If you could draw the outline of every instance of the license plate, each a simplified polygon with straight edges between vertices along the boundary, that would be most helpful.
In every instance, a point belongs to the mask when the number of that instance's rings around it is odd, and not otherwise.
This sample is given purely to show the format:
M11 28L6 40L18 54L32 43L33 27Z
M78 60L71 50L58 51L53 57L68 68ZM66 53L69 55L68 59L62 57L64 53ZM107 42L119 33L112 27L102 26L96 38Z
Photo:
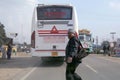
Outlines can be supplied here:
M52 52L52 56L58 56L58 53L56 52Z

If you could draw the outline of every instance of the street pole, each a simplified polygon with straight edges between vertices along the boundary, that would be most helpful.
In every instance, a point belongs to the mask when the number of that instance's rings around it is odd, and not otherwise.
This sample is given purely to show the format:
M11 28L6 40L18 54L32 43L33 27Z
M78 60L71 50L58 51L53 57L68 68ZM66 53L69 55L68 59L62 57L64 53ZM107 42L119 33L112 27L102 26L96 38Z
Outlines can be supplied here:
M110 32L110 33L112 36L113 43L114 41L114 35L117 33L115 32Z
M98 36L96 36L96 52L98 55Z
M114 52L113 51L113 50L115 46L115 42L114 35L117 33L115 32L110 32L110 33L112 36L111 35L112 39L110 46L110 49L112 56Z

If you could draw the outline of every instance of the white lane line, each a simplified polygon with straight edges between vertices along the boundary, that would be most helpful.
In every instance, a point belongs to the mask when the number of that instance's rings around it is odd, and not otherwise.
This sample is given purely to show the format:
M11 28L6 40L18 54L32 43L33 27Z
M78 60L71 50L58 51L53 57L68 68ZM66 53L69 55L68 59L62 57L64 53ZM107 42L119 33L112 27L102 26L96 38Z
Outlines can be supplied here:
M19 80L26 80L26 79L31 73L37 69L37 67L35 67L24 76Z
M112 62L120 64L119 62L115 61L112 59L113 60L102 57L98 57L98 58L106 60Z
M96 73L98 73L96 70L89 65L87 64L84 65L89 68L91 70Z

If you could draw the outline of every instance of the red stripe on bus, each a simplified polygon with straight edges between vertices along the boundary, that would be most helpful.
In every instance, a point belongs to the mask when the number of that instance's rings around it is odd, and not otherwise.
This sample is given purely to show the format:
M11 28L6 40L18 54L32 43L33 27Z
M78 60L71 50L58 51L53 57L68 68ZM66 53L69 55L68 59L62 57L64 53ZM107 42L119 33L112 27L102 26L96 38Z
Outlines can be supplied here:
M40 37L49 36L47 37L52 36L60 36L58 37L65 36L66 37L68 35L51 35L41 34L39 35Z
M52 30L38 30L38 33L41 34L48 34L49 33L50 35L51 31ZM67 30L58 30L58 33L56 34L67 34Z
M52 35L52 33L37 33L41 35L44 35L44 34L51 34ZM57 36L58 34L62 34L62 35L67 36L67 34L64 33L58 33L56 34ZM55 34L54 35L55 35Z

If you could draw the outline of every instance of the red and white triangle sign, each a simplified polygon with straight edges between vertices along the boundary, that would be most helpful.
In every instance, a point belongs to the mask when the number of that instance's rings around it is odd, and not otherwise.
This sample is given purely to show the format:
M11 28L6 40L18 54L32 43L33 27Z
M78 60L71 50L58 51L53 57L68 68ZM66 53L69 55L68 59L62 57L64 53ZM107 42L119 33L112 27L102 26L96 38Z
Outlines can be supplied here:
M54 25L51 31L51 33L58 33L58 31L56 27Z

